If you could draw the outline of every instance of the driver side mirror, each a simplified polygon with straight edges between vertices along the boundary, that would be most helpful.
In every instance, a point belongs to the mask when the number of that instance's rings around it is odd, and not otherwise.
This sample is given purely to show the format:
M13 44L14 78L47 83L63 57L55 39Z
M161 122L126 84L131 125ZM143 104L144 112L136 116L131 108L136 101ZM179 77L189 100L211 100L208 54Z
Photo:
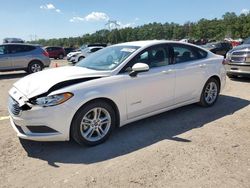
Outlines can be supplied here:
M136 77L138 73L142 72L146 72L149 71L149 66L147 64L143 63L137 63L133 65L132 70L129 74L131 77Z

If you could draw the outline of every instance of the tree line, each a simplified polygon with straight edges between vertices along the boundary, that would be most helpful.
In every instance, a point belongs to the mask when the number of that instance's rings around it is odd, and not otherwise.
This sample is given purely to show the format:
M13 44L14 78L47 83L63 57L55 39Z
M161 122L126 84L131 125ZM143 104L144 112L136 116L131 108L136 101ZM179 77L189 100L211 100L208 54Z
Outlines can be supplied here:
M202 18L197 22L187 22L183 24L171 23L156 23L156 22L147 24L133 28L131 27L120 29L107 30L105 29L97 31L92 34L84 34L83 36L66 38L51 39L45 40L46 39L41 39L34 41L29 42L39 44L46 46L78 47L84 44L95 43L107 43L113 44L130 41L143 40L161 39L174 40L179 40L185 38L196 40L200 39L217 40L222 40L226 37L235 38L233 39L240 38L244 39L250 36L250 13L237 15L233 12L228 12L223 15L221 19L216 18L211 20Z

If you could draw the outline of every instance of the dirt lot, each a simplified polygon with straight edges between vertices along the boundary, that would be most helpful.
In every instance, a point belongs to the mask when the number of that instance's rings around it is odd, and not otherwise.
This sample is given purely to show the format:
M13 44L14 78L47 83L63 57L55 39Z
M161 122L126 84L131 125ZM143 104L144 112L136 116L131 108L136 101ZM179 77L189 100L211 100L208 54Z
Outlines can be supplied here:
M73 142L42 143L19 140L10 125L9 120L1 117L7 116L7 93L14 82L26 74L20 72L0 74L0 118L0 187L226 187L250 187L250 85L250 79L227 80L227 84L216 105L210 108L203 108L196 105L191 105L174 110L122 127L115 131L108 141L101 145L94 147L81 147ZM59 66L67 63L57 61ZM57 114L59 119L61 114Z

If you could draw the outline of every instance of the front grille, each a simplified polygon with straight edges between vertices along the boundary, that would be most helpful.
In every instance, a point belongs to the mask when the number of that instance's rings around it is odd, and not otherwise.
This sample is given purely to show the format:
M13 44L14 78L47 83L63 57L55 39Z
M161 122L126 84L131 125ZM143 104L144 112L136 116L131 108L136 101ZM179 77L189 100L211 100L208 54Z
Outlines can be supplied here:
M249 55L250 57L250 52L248 51L235 51L233 52L232 52L230 56L228 57L230 57L230 61L233 63L245 63L246 61L246 57L248 60Z
M21 113L21 109L16 101L11 97L9 97L9 109L12 114L16 116L17 116Z
M231 53L233 54L231 55L236 56L244 56L244 57L248 55L250 55L250 52L244 51L236 51Z
M245 59L247 58L244 57L232 56L231 59L232 62L245 62Z

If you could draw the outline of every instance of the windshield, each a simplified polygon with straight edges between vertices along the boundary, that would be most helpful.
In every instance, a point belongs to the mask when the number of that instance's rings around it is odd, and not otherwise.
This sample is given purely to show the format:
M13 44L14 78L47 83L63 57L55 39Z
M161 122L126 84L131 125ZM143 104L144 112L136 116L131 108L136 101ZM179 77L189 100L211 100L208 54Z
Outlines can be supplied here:
M140 47L136 46L128 46L122 45L124 46L113 46L107 47L96 52L92 54L78 63L77 62L76 66L83 67L96 70L112 70L116 68L119 65L133 53Z
M250 38L247 38L244 42L243 44L250 44Z

